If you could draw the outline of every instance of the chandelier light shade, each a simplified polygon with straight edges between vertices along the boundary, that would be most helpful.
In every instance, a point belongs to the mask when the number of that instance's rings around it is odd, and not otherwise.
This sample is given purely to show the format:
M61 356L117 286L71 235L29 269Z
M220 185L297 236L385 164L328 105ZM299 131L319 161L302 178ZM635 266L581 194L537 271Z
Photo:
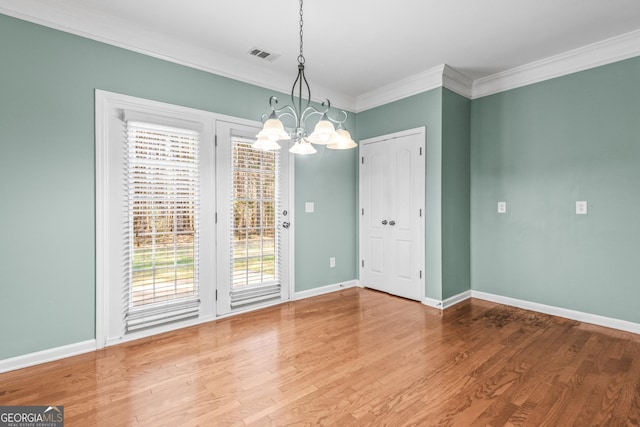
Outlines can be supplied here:
M269 117L264 123L263 128L256 137L261 138L267 138L273 141L283 140L287 140L292 139L287 132L286 132L282 123L275 114L274 110Z
M352 139L350 133L345 129L339 125L339 127L336 131L337 135L327 146L327 148L334 149L349 149L357 147L357 143Z
M295 154L312 154L317 152L312 144L324 145L331 149L349 149L357 146L344 126L348 116L345 111L340 111L338 119L328 116L331 106L330 101L326 98L319 109L312 105L310 87L305 76L305 58L303 54L303 0L300 0L300 20L299 24L300 32L300 53L298 57L298 73L291 91L291 104L277 109L278 99L274 96L270 97L269 102L271 113L262 115L263 126L252 148L263 150L275 150L280 149L279 141L289 141L293 143L289 151ZM309 118L321 116L310 134ZM287 120L292 126L286 128L282 120Z
M336 136L336 132L335 127L326 114L325 112L322 117L318 122L315 127L313 132L309 135L308 140L315 144L319 144L326 145L331 143Z
M317 151L310 142L304 139L296 140L293 146L288 150L294 154L300 154L304 155L309 154L315 154Z

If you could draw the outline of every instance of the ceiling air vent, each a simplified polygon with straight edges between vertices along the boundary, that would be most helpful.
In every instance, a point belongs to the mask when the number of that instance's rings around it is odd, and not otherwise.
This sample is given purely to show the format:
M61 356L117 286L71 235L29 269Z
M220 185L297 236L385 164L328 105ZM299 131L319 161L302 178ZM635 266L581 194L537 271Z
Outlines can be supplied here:
M280 55L268 52L258 48L254 47L248 51L248 54L255 57L262 59L264 59L271 62L277 59Z

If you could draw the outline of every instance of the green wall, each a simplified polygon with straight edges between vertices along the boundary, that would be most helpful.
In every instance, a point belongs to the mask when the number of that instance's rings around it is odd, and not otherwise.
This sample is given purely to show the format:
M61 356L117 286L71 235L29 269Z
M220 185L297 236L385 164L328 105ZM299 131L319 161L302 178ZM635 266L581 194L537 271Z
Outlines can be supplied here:
M268 90L15 19L0 14L0 211L0 359L93 339L95 335L95 218L94 88L255 120L268 110L268 97L274 93ZM356 154L342 151L296 160L295 193L298 214L294 222L296 229L296 288L300 290L355 279L357 275L354 246L356 239L355 208L357 187L353 180L357 169ZM317 208L313 217L304 215L304 200L314 200ZM328 255L336 257L337 267L329 270ZM348 218L336 227L337 218ZM353 130L354 122L352 118L348 125Z
M472 289L480 291L640 323L639 249L640 233L640 192L640 58L635 58L472 101L471 128L472 132L471 181ZM575 203L578 199L588 201L588 215L575 215ZM496 214L497 201L507 201L507 214Z
M441 300L442 290L442 279L441 214L441 183L442 149L441 145L442 137L442 88L438 88L358 113L357 120L358 140L366 139L414 128L426 126L426 160L425 239L425 293L428 298Z
M347 123L358 140L423 126L427 129L426 170L426 296L439 301L471 289L640 323L638 243L640 199L637 195L640 182L640 57L470 101L446 89L435 89L359 113ZM268 90L0 15L0 286L0 359L93 339L95 335L95 211L94 98L95 88L254 120L267 110ZM328 151L321 147L316 156L295 158L296 291L302 291L357 278L357 151ZM588 200L589 215L575 216L575 200ZM507 201L508 213L496 214L496 202ZM303 213L306 201L315 202L315 213ZM329 269L328 257L336 257L336 268Z
M442 269L443 273L442 296L443 300L469 290L471 285L470 276L470 123L471 101L447 89L443 89L442 110L442 137L443 141L442 146Z
M310 157L300 156L296 157L296 180L302 182L305 186L296 185L296 227L295 231L296 251L296 291L308 290L328 284L338 283L357 278L357 210L358 202L356 178L357 174L357 150L331 150L321 146L316 146L318 153ZM305 202L314 202L314 213L305 213ZM336 268L329 268L329 257L336 257Z
M470 101L446 89L438 88L359 113L357 117L358 139L365 139L422 126L426 126L426 169L425 286L426 297L439 301L470 289L469 266L469 154L469 131Z

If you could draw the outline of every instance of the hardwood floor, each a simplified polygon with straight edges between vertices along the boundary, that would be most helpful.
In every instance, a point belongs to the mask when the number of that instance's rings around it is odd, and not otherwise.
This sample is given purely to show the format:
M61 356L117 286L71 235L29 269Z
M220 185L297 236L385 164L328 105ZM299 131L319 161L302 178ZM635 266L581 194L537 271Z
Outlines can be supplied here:
M600 426L640 425L640 336L477 300L468 300L442 312L417 303L369 290L355 288L282 305L42 365L0 375L0 405L64 405L66 426L289 425L426 425Z

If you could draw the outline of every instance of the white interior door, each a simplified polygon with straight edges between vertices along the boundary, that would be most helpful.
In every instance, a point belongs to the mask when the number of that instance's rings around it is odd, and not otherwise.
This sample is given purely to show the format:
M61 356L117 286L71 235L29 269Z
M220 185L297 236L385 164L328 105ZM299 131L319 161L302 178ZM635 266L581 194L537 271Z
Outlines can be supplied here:
M391 247L388 241L391 229L382 222L390 215L386 210L390 202L390 191L385 191L390 175L390 164L387 160L386 145L382 143L375 143L367 144L361 143L360 189L361 207L361 242L360 247L362 276L360 281L367 287L386 292L390 292L391 270Z
M219 121L216 125L217 144L218 208L218 236L217 315L289 299L290 255L290 240L289 229L291 215L289 205L289 153L286 148L276 151L263 151L250 148L260 128Z
M360 225L361 282L364 286L415 300L421 300L424 294L423 275L424 255L424 226L425 172L424 150L425 136L424 128L361 141L360 192L361 219Z

